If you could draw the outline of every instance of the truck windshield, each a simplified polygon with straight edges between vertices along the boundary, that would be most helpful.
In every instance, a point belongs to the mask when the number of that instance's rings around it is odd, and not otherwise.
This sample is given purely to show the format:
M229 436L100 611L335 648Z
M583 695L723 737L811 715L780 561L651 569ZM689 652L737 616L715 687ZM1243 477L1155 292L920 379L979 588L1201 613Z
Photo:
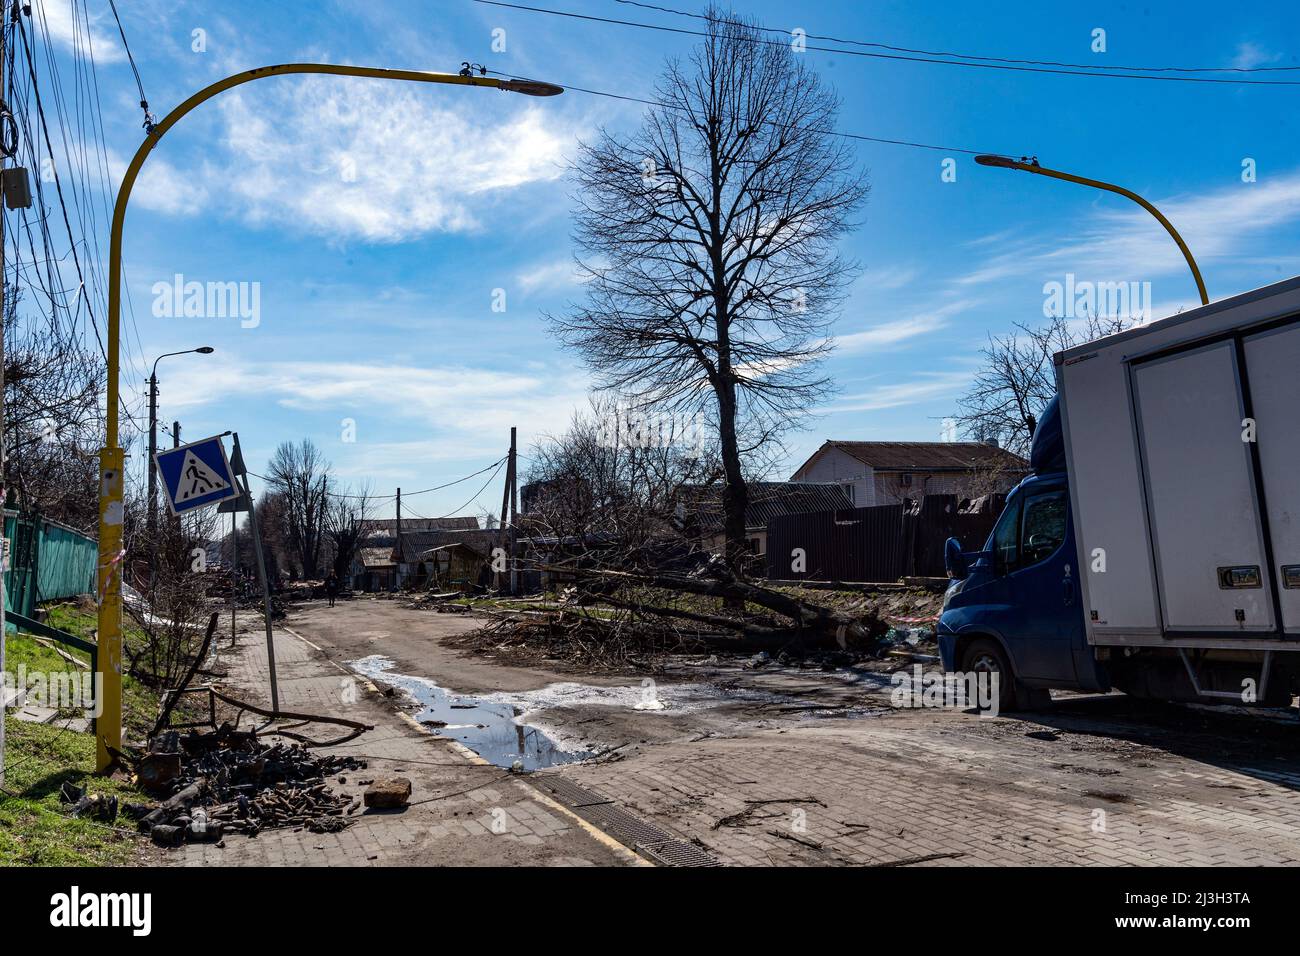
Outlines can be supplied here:
M1020 500L1011 501L999 519L993 533L993 551L995 572L1004 575L1015 567L1018 550L1018 534L1020 526Z

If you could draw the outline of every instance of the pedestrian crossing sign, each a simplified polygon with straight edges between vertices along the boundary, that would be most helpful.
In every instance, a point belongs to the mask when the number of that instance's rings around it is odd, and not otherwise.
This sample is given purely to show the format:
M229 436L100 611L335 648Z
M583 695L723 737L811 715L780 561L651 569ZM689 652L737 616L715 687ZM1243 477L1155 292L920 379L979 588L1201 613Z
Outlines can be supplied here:
M156 453L155 462L172 514L179 514L205 507L238 495L239 491L220 436L213 437Z

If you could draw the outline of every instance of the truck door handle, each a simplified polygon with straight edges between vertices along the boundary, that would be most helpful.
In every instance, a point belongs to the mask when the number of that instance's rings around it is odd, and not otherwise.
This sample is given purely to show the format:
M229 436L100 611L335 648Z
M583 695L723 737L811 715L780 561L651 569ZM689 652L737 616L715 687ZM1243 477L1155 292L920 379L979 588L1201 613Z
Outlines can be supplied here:
M1063 601L1066 606L1071 606L1074 601L1074 583L1072 577L1067 576L1063 582Z

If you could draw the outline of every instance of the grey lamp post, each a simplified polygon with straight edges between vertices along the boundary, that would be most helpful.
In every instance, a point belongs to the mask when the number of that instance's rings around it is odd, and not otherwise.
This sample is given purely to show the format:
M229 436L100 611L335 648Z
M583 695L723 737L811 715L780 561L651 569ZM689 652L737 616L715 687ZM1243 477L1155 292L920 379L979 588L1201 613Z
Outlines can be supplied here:
M158 362L167 357L188 354L210 354L216 351L212 347L204 346L193 349L163 354L154 361L149 380L149 443L147 469L148 481L147 522L148 535L152 549L156 528L156 506L157 475L154 463L154 456L157 450L157 400L158 392L156 374Z

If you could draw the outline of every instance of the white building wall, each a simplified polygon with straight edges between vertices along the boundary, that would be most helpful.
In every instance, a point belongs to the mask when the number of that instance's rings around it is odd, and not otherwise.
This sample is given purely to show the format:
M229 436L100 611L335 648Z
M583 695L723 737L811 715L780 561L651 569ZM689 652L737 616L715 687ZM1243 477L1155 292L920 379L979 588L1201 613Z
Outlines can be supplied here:
M872 468L838 448L831 448L819 455L806 467L793 476L792 481L813 483L832 482L844 485L851 497L855 507L869 507L882 502L877 500Z
M959 497L971 497L972 478L965 474L949 474L928 475L923 472L910 472L912 478L911 487L903 488L900 483L901 473L875 474L875 498L877 504L899 504L905 497L915 500L925 495L940 495L951 494Z

